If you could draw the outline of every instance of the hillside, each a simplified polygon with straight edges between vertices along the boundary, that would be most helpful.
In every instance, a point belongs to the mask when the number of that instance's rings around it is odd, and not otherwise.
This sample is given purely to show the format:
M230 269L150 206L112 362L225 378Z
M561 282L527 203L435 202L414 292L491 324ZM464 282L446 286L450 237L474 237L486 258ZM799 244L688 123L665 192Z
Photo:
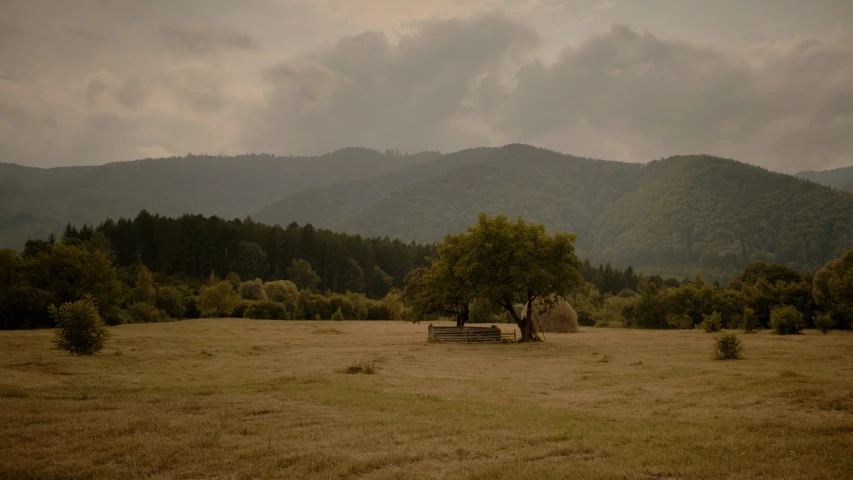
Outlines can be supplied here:
M41 169L0 163L0 247L20 247L26 239L36 237L42 238L51 232L58 232L67 221L75 223L97 223L108 217L134 216L142 209L166 215L189 213L213 214L228 218L241 217L252 214L286 194L308 188L367 178L408 167L431 158L436 154L399 155L358 148L348 148L317 157L277 157L266 155L246 155L231 157L193 156L114 163L96 167L76 167Z
M796 174L797 177L813 181L813 182L843 190L853 192L853 166L821 171L806 171Z
M814 183L729 160L705 156L685 156L649 163L638 187L608 207L590 253L595 258L608 258L619 264L630 263L639 267L666 266L670 272L680 267L685 274L699 266L706 270L734 269L754 259L790 264L803 268L815 268L853 246L853 196Z
M287 195L278 201L265 207L253 218L261 223L286 225L294 221L300 224L311 223L316 227L328 228L356 214L362 209L367 207L389 195L420 181L467 165L482 162L497 149L493 148L476 148L445 155L436 155L424 161L411 166L366 179L307 189Z
M369 235L388 235L416 241L437 241L447 234L464 230L479 213L521 215L530 220L545 223L549 229L577 233L579 252L597 261L607 261L680 276L691 275L700 269L711 276L726 277L753 259L784 262L800 268L815 268L853 244L853 196L814 183L729 160L705 156L676 157L644 165L584 159L522 145L512 145L483 152L484 159L417 181L394 181L393 174L363 182L330 186L324 192L335 192L334 202L323 203L320 191L303 192L288 198L301 200L289 210L313 209L327 226L344 231Z
M599 216L607 205L634 187L643 169L643 165L585 159L522 145L511 145L492 152L485 162L470 165L421 181L386 197L335 226L339 229L371 235L387 235L420 241L438 241L446 234L462 231L475 220L479 213L521 215L530 220L545 223L550 229L578 233L578 246L585 249L593 236Z

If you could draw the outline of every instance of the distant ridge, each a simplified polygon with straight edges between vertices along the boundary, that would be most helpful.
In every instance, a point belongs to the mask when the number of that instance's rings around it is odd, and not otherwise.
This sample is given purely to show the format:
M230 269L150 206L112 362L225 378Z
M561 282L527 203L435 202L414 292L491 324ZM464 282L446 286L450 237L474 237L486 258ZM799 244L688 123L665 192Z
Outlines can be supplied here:
M316 157L275 157L267 155L228 157L199 156L44 170L0 163L0 246L19 248L25 239L57 232L66 221L96 223L108 217L135 216L142 208L163 214L201 213L231 218L252 215L255 220L271 224L308 223L349 233L431 242L465 229L480 212L518 216L545 224L549 230L576 233L579 253L597 262L613 261L617 266L633 265L641 270L688 276L699 271L722 279L755 259L783 263L802 269L814 269L853 246L853 195L841 190L853 168L822 172L803 172L796 178L732 160L702 155L678 156L643 164L585 159L519 143L496 148L475 148L448 154L429 152L410 155L355 148Z

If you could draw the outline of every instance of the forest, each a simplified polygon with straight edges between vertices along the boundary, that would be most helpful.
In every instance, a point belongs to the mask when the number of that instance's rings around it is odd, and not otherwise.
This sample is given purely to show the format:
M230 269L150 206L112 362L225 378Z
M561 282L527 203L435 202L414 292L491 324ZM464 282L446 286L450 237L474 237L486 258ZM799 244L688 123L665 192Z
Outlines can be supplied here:
M412 308L417 302L411 285L417 271L429 270L442 260L442 243L427 245L387 238L365 238L293 223L285 227L264 225L249 219L224 220L216 216L186 215L174 219L142 211L134 219L107 220L96 226L67 224L61 236L29 240L21 253L0 249L0 325L4 329L22 329L54 326L48 309L92 295L102 317L109 324L154 322L203 317L233 317L280 319L341 319L366 320L439 318L438 310ZM587 260L573 267L583 281L563 293L578 312L580 325L661 329L702 327L759 329L772 327L774 310L789 306L797 328L851 328L853 289L853 249L812 273L784 265L753 261L725 286L698 276L679 279L614 267L609 263L596 266ZM513 315L471 297L464 300L472 322L508 322ZM458 279L445 277L444 289ZM517 310L523 298L510 298Z

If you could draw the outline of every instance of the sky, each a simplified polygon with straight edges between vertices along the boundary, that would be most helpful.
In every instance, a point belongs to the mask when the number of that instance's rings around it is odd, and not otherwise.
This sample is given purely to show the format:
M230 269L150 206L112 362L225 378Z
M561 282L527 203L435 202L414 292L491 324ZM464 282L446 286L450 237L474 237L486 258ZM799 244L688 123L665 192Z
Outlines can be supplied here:
M853 165L853 1L842 0L330 0L3 0L0 20L0 162L37 166L93 165L140 158L203 153L321 154L351 145L411 152L526 143L579 156L640 162L681 154L705 153L731 158L785 172Z

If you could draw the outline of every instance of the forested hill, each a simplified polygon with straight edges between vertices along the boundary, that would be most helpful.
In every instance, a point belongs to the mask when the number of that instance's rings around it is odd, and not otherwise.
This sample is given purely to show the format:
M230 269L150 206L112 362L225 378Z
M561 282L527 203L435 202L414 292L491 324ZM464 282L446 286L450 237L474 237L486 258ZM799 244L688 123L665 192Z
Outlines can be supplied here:
M853 194L843 192L845 170L799 174L806 179L776 173L731 160L705 156L674 157L645 165L583 158L518 144L498 148L477 148L444 155L434 152L411 155L352 148L317 157L276 157L260 155L233 157L191 157L119 163L102 166L41 170L0 163L0 247L20 248L25 240L59 232L66 222L96 224L103 219L135 215L140 210L172 216L188 213L243 218L251 214L256 221L271 225L306 224L354 234L397 237L407 241L432 242L461 231L476 220L478 213L517 215L545 224L550 231L576 232L578 252L596 262L609 262L682 278L701 271L711 277L729 279L752 260L784 263L796 268L815 269L853 246Z
M377 178L369 184L348 183L297 194L263 211L264 219L302 218L295 211L308 208L324 227L370 235L386 235L426 242L440 240L445 234L462 231L479 213L519 215L546 224L549 229L578 233L578 251L598 262L613 261L622 267L630 264L646 270L687 277L700 270L713 277L729 278L753 259L785 263L797 268L814 269L853 245L853 196L818 184L730 160L706 156L675 157L645 165L584 159L524 145L512 145L483 151L478 160L403 185ZM342 210L339 205L358 206Z
M67 222L96 224L106 218L133 217L142 209L166 215L179 215L185 213L215 214L227 218L242 217L254 213L287 194L309 188L372 177L414 165L438 155L430 152L413 155L406 155L360 148L348 148L317 157L278 157L267 155L217 156L193 155L181 157L114 163L95 167L31 168L0 162L0 247L20 248L28 238L41 238L60 231Z
M853 192L853 166L821 171L806 171L798 173L796 177L807 179L820 184L846 191Z

